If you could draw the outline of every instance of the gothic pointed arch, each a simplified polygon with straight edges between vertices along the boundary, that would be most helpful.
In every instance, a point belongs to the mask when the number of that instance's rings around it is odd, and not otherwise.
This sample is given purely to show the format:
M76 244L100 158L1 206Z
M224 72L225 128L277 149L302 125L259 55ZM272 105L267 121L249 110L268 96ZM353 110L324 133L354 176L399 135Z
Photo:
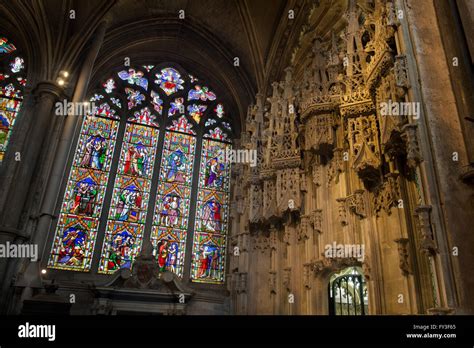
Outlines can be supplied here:
M100 81L91 92L89 112L84 118L57 225L49 264L49 268L87 272L94 270L93 258L98 258L98 273L111 274L120 269L131 268L145 238L151 240L160 271L170 271L183 278L186 271L194 282L215 283L220 284L224 282L230 172L228 154L234 134L227 108L209 84L177 64L163 63L123 66L115 69Z

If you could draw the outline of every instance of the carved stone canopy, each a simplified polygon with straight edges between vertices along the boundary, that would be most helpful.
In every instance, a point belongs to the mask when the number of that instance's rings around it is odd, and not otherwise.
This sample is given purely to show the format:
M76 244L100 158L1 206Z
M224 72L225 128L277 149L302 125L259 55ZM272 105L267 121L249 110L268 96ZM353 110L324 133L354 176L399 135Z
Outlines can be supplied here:
M332 273L336 272L348 267L359 266L363 266L362 262L354 258L323 258L323 259L311 262L311 267L310 267L316 277L325 277Z

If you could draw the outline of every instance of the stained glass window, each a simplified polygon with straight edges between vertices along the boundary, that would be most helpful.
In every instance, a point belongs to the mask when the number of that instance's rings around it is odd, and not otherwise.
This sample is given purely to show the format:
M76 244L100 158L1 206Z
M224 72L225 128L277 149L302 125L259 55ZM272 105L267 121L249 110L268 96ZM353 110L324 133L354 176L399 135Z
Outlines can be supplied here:
M94 114L86 116L83 123L74 159L62 205L51 254L48 265L53 268L81 271L86 271L90 269L95 242L111 164L119 123L116 119L115 109L108 113L108 119L98 115L100 110L96 108Z
M23 58L17 55L16 47L5 37L0 37L0 164L3 160L13 128L23 101L23 89L26 84L26 79L25 64Z
M98 273L110 274L124 268L132 268L134 259L139 255L144 238L151 240L154 256L161 272L170 271L182 278L188 269L192 281L218 283L224 282L225 249L227 225L230 166L227 162L226 149L230 149L231 124L222 104L217 99L217 95L195 77L184 72L181 68L156 65L121 68L103 79L90 99L95 105L93 114L85 118L66 190L49 263L50 268L87 271L94 269L93 252L96 239L103 240L97 268ZM192 244L192 254L186 255L187 246ZM114 154L114 146L121 150Z
M148 110L141 110L147 113L147 118L135 117L131 119L134 123L127 123L126 129L115 182L112 201L102 253L99 271L101 273L111 273L121 268L130 268L133 261L140 249L144 231L152 177L159 131L149 125L154 125L153 119Z
M165 142L163 148L160 174L151 239L160 270L170 270L179 276L183 275L186 244L192 183L195 146L196 138L192 135L167 131L165 137Z
M229 152L231 144L204 138L203 141L197 198L196 216L193 245L191 277L194 282L219 283L224 283L225 254L227 229L230 169Z

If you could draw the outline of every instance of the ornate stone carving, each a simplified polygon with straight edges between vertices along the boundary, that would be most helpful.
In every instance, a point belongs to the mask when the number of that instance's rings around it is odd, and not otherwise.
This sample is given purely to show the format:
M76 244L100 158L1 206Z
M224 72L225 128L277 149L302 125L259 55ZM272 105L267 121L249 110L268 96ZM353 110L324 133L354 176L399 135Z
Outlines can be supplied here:
M300 209L301 205L301 194L299 180L300 182L299 168L290 168L292 169L279 170L277 174L276 187L277 207L277 211L280 216L287 211L295 211Z
M418 218L418 224L420 231L421 237L421 241L420 250L428 254L435 254L437 251L437 247L434 240L433 235L431 221L431 214L432 206L419 206L415 209L415 213Z
M258 234L254 236L254 250L257 250L263 253L269 249L269 240L267 236L263 235L263 233L258 233Z
M409 239L405 238L400 238L395 240L398 246L399 260L399 266L401 270L403 275L406 276L412 273L409 257Z
M381 186L376 190L373 197L374 211L377 217L383 209L389 216L391 213L391 207L398 207L400 196L400 190L398 180L398 173L390 173L385 176L385 180Z
M129 277L124 283L124 287L131 288L154 288L159 287L162 285L159 279L161 275L158 265L153 254L153 248L152 243L148 241L143 243L143 247L140 255L136 258L133 269ZM124 270L124 272L131 272L128 270Z
M336 200L338 204L338 220L341 225L344 226L348 225L347 213L346 208L345 198L340 198Z
M361 266L361 262L354 258L323 258L323 259L311 262L310 268L314 272L315 276L324 276L348 267L357 266Z
M331 161L329 163L327 169L327 182L328 188L333 180L331 179L335 179L335 182L338 183L340 173L344 172L343 149L341 148L335 148L333 151L333 157Z
M323 167L318 162L317 164L315 160L312 165L312 180L315 185L320 186L321 186L322 174Z
M264 219L268 220L277 215L276 200L276 190L275 181L272 179L265 179L263 187L263 210L262 214Z
M392 20L393 12L389 12L390 8L386 7L382 1L375 1L375 7L373 13L367 13L364 25L365 33L368 33L371 39L366 44L364 48L365 52L368 53L369 61L367 65L365 73L366 77L366 83L369 89L373 89L380 79L393 64L394 63L393 59L392 50L388 43L392 38L394 34L394 29L391 24Z
M311 222L310 217L309 215L302 215L301 217L300 224L299 228L296 229L298 243L302 243L308 239L309 239L310 235L310 231L311 225L310 227Z
M406 116L400 115L392 115L386 112L382 113L382 110L390 108L391 102L395 103L399 101L401 97L398 92L400 88L396 86L394 74L392 72L386 76L382 77L380 84L376 89L376 98L378 106L377 111L378 118L380 129L380 140L382 152L386 153L392 158L398 155L402 155L405 150L403 142L400 138L401 129L400 128L406 121Z
M375 113L375 107L371 99L368 91L359 91L353 93L349 95L343 96L340 107L340 112L342 116L347 117L353 115L360 115L372 113Z
M250 195L249 200L250 200L249 219L250 223L259 223L262 219L262 205L263 197L262 188L260 184L251 184L249 191Z
M367 193L365 190L357 190L351 195L345 198L345 203L348 211L352 212L352 213L361 218L365 218L368 214L368 210Z
M377 124L375 116L372 115L368 116L363 116L351 119L348 120L348 134L353 168L363 180L372 181L374 177L378 177L379 173L380 159Z
M407 151L407 162L409 167L414 168L422 161L422 157L420 151L417 134L417 124L408 124L402 127L403 137L406 143Z
M332 152L332 147L334 146L336 138L335 127L335 116L332 114L322 114L308 118L305 129L305 150L311 150L317 153L327 154L328 150Z
M311 214L311 223L315 232L322 233L322 227L323 213L322 209L315 209Z

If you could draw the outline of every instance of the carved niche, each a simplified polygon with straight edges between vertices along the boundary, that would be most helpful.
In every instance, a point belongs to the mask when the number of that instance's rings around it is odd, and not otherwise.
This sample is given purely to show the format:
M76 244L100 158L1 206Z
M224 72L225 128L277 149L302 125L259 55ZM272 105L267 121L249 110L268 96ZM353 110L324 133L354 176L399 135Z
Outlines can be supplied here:
M310 220L312 225L315 232L322 233L322 227L323 213L322 209L316 209L311 213Z
M400 89L395 85L395 78L393 72L382 78L380 84L376 90L376 98L378 106L377 112L380 128L380 139L382 151L392 157L403 154L405 151L404 144L401 138L401 126L406 123L407 117L403 115L392 115L389 113L382 114L382 110L390 108L391 103L397 103L400 99L400 95L396 92Z
M362 180L372 181L374 177L378 177L379 167L381 163L380 158L376 117L373 114L368 116L362 116L348 119L348 136L350 147L352 162L352 166Z
M299 169L298 166L293 168L283 169L277 171L276 186L277 210L279 217L285 212L289 210L290 211L296 211L300 209L301 205L300 177Z
M263 193L262 191L263 200L262 215L265 220L268 220L277 215L276 202L276 195L275 174L273 169L270 169L264 166L260 174L263 182Z
M332 114L320 114L308 118L305 129L305 150L310 150L323 155L329 156L328 152L331 152L336 140L335 121L335 116Z
M353 194L346 197L345 202L348 211L349 211L360 218L364 218L368 216L368 207L367 192L364 190L356 190Z
M249 200L250 202L249 217L249 223L259 223L262 219L262 206L263 196L262 187L260 183L250 184L249 192L250 194Z
M298 243L302 243L309 239L310 237L310 233L311 225L310 227L311 221L311 217L308 215L302 215L300 218L300 224L296 231L297 233L297 239Z
M338 220L342 227L343 226L347 226L348 224L347 214L346 205L346 199L344 198L340 198L336 199L338 210Z

